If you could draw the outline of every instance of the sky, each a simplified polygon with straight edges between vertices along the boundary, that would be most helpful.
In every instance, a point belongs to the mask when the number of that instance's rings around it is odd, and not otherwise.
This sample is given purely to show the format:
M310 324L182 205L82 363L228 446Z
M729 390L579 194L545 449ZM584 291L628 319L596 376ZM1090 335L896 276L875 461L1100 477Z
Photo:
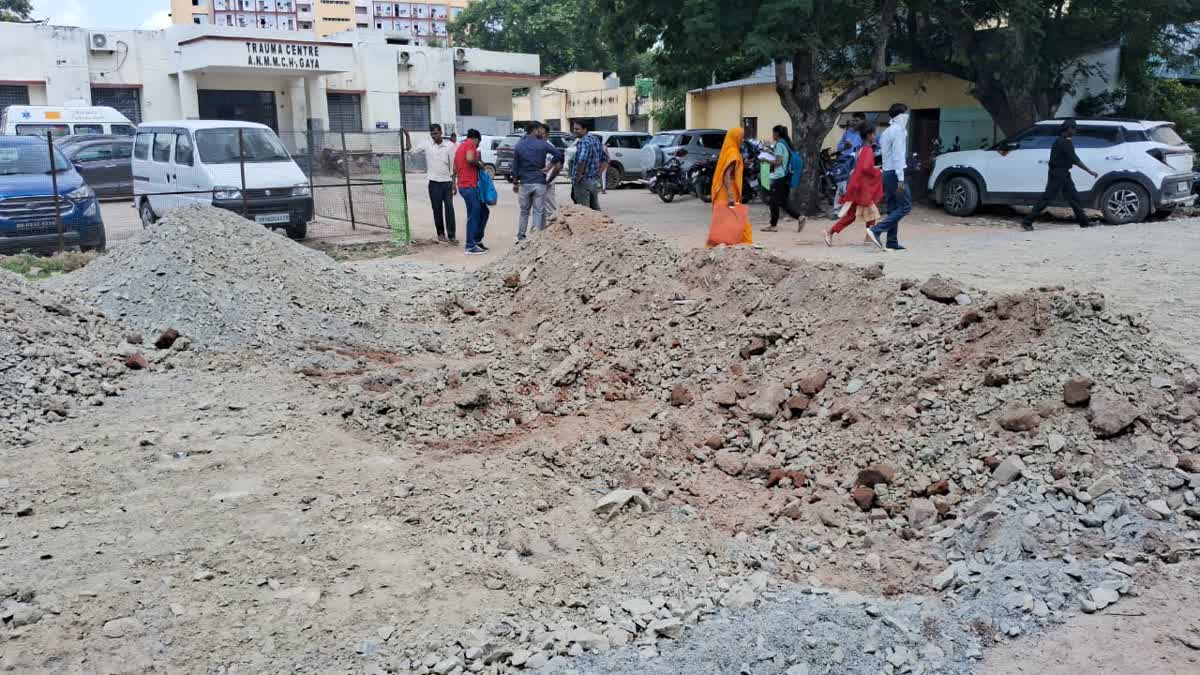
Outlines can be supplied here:
M33 0L35 20L49 18L51 23L95 29L110 29L163 28L170 24L169 12L170 0Z

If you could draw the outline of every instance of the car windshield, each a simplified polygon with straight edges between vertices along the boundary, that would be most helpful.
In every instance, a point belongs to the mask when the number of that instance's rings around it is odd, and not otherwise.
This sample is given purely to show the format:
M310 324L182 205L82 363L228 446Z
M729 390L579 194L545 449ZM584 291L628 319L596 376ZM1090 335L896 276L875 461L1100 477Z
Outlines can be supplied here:
M659 146L669 146L676 145L678 136L676 134L662 133L654 136L646 145Z
M13 175L25 175L50 174L50 158L45 144L23 144L21 145L0 146L0 175L8 176ZM72 167L71 163L55 148L55 166L58 172L69 171Z
M520 139L519 137L513 137L509 136L502 139L499 145L500 148L507 148L514 147Z
M271 162L290 161L290 156L273 132L267 129L249 128L201 129L195 132L196 144L204 164L227 164L239 162L239 130L242 135L241 143L244 148L246 162Z
M1150 138L1154 141L1168 145L1177 146L1185 145L1186 141L1178 134L1172 126L1164 125L1155 128L1149 131Z

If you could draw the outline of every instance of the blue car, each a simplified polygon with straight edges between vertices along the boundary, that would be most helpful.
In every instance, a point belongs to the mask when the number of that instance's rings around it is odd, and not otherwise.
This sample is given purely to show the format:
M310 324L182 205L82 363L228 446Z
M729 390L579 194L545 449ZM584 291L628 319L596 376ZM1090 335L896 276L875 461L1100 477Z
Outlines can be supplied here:
M51 163L46 140L40 137L22 136L0 136L0 253L56 250L60 241L52 177L57 179L58 208L61 215L64 245L85 251L105 249L105 230L96 196L69 160L56 149L54 163L56 176L51 176Z

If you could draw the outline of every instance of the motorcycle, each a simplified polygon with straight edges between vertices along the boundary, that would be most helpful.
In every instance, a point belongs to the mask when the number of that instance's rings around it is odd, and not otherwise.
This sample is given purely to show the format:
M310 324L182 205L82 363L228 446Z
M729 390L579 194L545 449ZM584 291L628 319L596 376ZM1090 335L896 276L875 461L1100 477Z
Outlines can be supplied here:
M689 190L689 185L680 161L676 158L672 158L661 168L649 170L650 176L648 182L648 188L657 195L665 203L671 203L677 195L687 194Z
M691 193L706 203L711 203L711 192L717 164L717 157L707 160L698 162L688 171L688 183ZM753 177L758 175L757 171L743 170L742 203L749 204L763 192Z

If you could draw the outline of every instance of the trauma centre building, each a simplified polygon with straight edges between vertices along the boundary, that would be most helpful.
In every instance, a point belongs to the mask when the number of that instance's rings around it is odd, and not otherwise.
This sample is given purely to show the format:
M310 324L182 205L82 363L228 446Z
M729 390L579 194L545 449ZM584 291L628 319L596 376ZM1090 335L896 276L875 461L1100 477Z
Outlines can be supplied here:
M426 132L431 123L440 123L449 131L478 128L487 135L511 132L513 89L529 90L539 104L542 81L539 56L412 44L410 39L374 29L350 30L322 38L310 33L193 24L172 26L160 31L96 31L60 26L0 23L0 110L10 105L102 105L116 108L135 122L181 119L230 119L263 123L283 133L316 130L356 133L404 129Z

